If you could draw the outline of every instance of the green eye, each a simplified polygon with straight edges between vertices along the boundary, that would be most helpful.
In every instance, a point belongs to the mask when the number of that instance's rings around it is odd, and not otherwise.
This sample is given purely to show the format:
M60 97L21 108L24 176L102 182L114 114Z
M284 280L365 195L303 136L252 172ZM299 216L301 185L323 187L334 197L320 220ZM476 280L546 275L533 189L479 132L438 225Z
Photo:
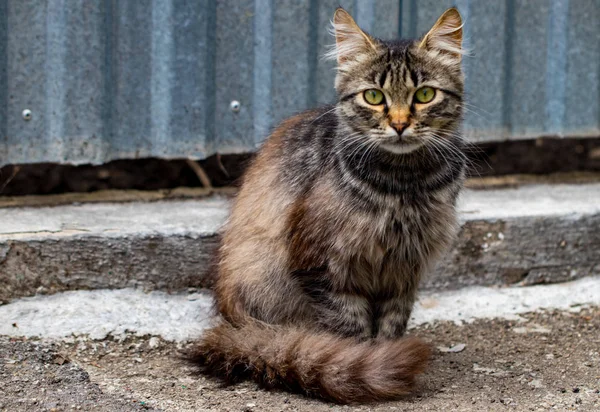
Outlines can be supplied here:
M418 104L419 103L427 103L431 102L434 98L436 94L435 89L434 89L430 87L422 87L416 91L414 97Z
M382 104L384 100L384 96L382 92L380 90L374 89L369 89L364 92L364 98L369 104L374 105L378 105Z

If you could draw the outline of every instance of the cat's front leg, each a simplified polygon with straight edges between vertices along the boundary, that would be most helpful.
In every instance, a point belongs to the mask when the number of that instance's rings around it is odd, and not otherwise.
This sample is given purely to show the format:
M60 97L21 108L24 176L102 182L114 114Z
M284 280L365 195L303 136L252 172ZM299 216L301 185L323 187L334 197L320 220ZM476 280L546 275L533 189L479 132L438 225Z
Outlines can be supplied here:
M332 284L331 279L332 275L326 267L303 270L296 270L291 274L298 282L302 290L310 299L316 316L315 323L323 330L346 337L356 337L361 340L371 338L373 322L372 308L368 298L362 295L345 290L341 290Z
M397 339L403 336L406 330L408 321L410 317L414 303L414 296L406 295L401 295L378 303L379 312L379 316L376 320L377 330L376 337L384 339Z
M319 307L319 324L326 330L345 337L355 337L361 340L367 339L372 337L372 317L371 308L368 299L359 295L343 293L330 293Z

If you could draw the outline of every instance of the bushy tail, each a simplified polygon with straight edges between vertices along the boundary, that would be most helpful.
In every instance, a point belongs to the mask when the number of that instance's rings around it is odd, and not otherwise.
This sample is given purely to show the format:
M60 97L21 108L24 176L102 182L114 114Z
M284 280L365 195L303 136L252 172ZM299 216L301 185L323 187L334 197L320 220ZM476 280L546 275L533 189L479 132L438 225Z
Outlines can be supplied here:
M225 322L207 331L194 350L194 358L205 367L206 372L220 377L230 382L251 378L268 388L283 388L340 403L368 402L395 399L410 392L414 384L415 376L423 371L430 356L429 346L415 338L406 338L394 341L373 341L360 343L351 338L343 338L330 334L316 332L294 327L263 324L249 319L243 326L235 327Z

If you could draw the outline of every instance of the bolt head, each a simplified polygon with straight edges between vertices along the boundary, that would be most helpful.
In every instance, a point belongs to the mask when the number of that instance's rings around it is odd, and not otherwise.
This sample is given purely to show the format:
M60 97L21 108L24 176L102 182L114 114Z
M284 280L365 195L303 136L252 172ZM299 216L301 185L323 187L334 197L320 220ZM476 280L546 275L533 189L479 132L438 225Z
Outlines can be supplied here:
M27 121L31 120L32 116L32 113L30 109L26 109L22 111L22 118Z
M241 107L240 101L234 100L230 102L230 109L234 112L239 112Z

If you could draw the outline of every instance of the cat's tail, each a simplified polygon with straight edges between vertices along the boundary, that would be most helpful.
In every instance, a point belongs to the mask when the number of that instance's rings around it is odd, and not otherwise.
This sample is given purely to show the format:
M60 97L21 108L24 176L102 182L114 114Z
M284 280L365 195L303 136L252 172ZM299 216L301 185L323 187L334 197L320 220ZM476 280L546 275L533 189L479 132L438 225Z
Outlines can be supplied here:
M205 368L205 372L222 378L231 383L250 377L266 388L282 388L339 403L370 402L394 399L409 393L414 385L416 375L423 371L430 356L429 346L416 338L405 338L393 341L372 341L358 342L353 338L342 338L331 334L311 331L302 328L274 325L266 325L254 320L248 320L241 326L235 327L225 321L207 331L193 351L194 358Z

